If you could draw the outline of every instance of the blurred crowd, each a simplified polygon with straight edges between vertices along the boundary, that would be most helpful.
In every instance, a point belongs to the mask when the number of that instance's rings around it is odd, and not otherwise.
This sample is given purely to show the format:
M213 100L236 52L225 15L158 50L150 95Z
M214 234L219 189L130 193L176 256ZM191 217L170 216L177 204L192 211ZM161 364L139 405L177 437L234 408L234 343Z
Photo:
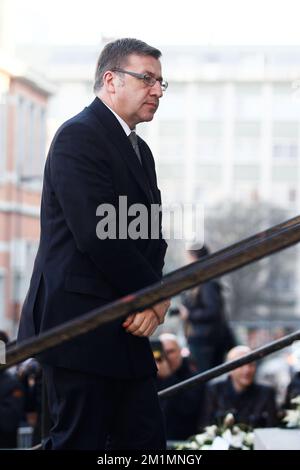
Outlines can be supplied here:
M208 425L222 425L226 416L230 413L233 417L235 423L247 425L253 428L262 427L273 427L280 424L285 412L284 410L292 407L291 399L300 393L300 368L296 368L300 361L288 359L282 352L274 359L267 358L257 372L256 363L250 363L238 368L219 378L161 399L165 420L168 440L184 440L201 431ZM159 337L160 344L153 341L153 348L158 370L158 389L162 390L222 363L240 358L251 351L250 347L239 344L226 317L222 287L219 281L213 279L183 293L176 312L180 318L184 331L184 338L165 332ZM199 261L210 254L207 245L200 249L190 249L187 253L187 261L191 263ZM272 370L272 360L274 365Z
M165 398L160 398L165 420L167 441L180 441L200 432L207 426L212 424L221 425L228 413L232 414L237 425L241 423L254 427L273 427L279 425L284 415L284 410L294 408L290 401L300 393L300 360L294 353L292 361L289 353L287 362L282 355L279 363L289 369L289 379L283 395L282 388L278 388L274 380L276 375L280 383L280 366L270 382L268 361L262 364L258 371L255 363L250 363L238 368L219 378L184 390ZM41 441L42 378L40 366L35 359L29 359L16 368L0 371L0 448L32 447ZM164 333L151 343L158 370L157 379L157 387L159 391L193 377L199 373L198 364L190 353L187 357L187 348L181 346L177 336L170 333ZM226 353L225 362L237 359L252 351L248 346L236 345ZM30 440L25 442L21 438L23 430L29 431ZM0 331L0 340L8 341L6 334ZM266 383L259 383L262 379Z
M280 425L286 409L294 408L290 400L300 394L300 369L290 368L290 381L285 391L284 402L278 403L275 386L260 383L256 378L257 365L253 362L235 369L227 374L206 383L197 385L161 399L165 420L168 441L184 440L200 432L208 425L222 425L226 416L230 413L236 424L248 425L252 428L273 427ZM173 334L165 333L159 336L163 351L159 354L155 353L158 370L158 389L162 390L192 377L196 375L198 371L195 367L195 362L191 356L183 357L181 348L177 337ZM231 361L237 359L252 351L248 346L238 345L228 351L225 361Z
M41 368L38 362L34 359L30 359L8 370L0 370L0 448L4 449L19 447L22 443L21 436L23 428L26 432L29 436L29 442L23 443L27 446L33 446L41 441L41 409L42 381ZM0 331L0 340L7 344L9 339L5 332Z

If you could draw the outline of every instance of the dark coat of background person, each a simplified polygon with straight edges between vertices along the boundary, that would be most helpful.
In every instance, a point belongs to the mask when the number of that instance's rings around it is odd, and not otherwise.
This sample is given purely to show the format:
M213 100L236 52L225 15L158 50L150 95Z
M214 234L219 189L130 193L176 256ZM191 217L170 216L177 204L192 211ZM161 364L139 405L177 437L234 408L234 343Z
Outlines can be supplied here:
M23 306L18 338L21 341L69 320L79 317L85 313L160 280L167 246L161 235L156 239L107 239L99 241L96 234L96 227L101 218L96 216L97 207L102 203L111 203L114 207L118 207L118 196L126 195L128 206L137 203L144 203L149 211L151 202L160 204L161 198L156 179L154 160L150 150L144 141L139 138L139 145L143 161L142 168L129 140L115 116L99 99L95 98L91 105L66 123L58 130L50 148L45 168L41 208L41 238L28 293ZM136 378L145 377L155 373L156 368L148 338L128 334L122 326L123 319L118 319L88 334L64 344L40 356L42 363L113 378Z
M221 380L207 386L204 403L203 411L203 415L200 423L202 427L213 424L221 425L225 417L228 413L233 413L236 423L242 423L254 427L272 427L278 425L277 413L274 390L269 386L256 383L252 383L247 389L241 392L236 392L232 384L230 377L225 380Z
M203 384L190 389L186 389L168 397L161 399L162 408L165 420L166 430L166 436L168 440L184 440L197 433L199 420L201 415L201 408L203 404L204 392L204 385ZM164 379L158 378L157 382L158 390L162 390L181 382L193 376L194 374L188 359L184 358L180 367L170 376Z
M18 380L7 371L0 371L0 449L11 448L17 448L17 430L23 416L24 408L24 395L22 387Z
M184 293L182 299L183 305L188 309L189 315L185 325L185 332L191 353L195 360L199 371L205 370L215 366L223 362L226 352L236 345L235 337L225 317L224 306L224 301L222 293L222 287L218 281L212 280Z
M29 426L33 427L32 442L33 447L41 442L42 434L42 370L40 365L37 360L33 359L24 362L19 368L18 373L18 377L24 392L24 409L25 419ZM45 407L43 411L45 412Z
M292 409L296 407L296 405L292 403L291 402L292 399L298 396L300 396L300 371L296 371L293 376L292 379L287 388L285 401L284 406L284 407L288 409Z

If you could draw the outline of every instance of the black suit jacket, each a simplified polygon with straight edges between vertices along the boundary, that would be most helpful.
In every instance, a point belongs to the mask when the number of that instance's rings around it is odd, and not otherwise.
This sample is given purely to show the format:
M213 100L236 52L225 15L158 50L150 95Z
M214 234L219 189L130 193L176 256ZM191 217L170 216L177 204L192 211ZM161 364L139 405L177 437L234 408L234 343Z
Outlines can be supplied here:
M154 160L150 150L144 141L138 138L143 161L141 166L130 142L115 115L97 98L80 113L62 125L56 134L50 148L45 167L41 208L41 238L28 293L23 306L18 339L23 340L108 303L160 280L167 246L160 233L159 239L112 239L100 240L96 234L96 227L101 218L96 215L97 207L103 203L110 203L117 209L119 195L127 196L128 207L136 203L143 203L150 209L151 202L161 203L160 192L157 185ZM148 340L126 333L122 325L123 319L118 319L86 335L71 341L43 355L41 360L54 365L113 377L126 378L147 376L156 370Z
M237 393L234 388L230 377L224 380L219 380L207 387L205 397L203 410L202 423L202 427L214 424L222 424L225 417L228 413L232 413L237 424L243 423L255 427L273 427L277 425L277 414L274 391L272 387L260 384L254 382L244 391Z

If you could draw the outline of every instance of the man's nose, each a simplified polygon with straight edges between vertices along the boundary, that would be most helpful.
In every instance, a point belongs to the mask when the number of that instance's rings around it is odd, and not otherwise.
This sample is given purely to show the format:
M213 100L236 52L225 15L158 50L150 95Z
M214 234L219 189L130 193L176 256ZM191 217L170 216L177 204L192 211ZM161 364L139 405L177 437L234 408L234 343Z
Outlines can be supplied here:
M158 97L158 98L162 97L163 93L161 85L161 83L157 80L155 84L152 86L150 90L152 95L154 95Z

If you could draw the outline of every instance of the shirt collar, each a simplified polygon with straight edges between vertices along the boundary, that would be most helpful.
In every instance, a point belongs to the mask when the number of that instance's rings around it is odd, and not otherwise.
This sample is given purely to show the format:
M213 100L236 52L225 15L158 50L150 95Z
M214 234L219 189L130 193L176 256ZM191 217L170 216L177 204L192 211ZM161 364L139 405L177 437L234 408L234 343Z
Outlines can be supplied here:
M133 131L135 131L135 129L130 129L130 128L126 122L112 109L103 101L102 101L105 106L114 114L116 118L119 122L123 129L126 134L127 138L131 133Z

